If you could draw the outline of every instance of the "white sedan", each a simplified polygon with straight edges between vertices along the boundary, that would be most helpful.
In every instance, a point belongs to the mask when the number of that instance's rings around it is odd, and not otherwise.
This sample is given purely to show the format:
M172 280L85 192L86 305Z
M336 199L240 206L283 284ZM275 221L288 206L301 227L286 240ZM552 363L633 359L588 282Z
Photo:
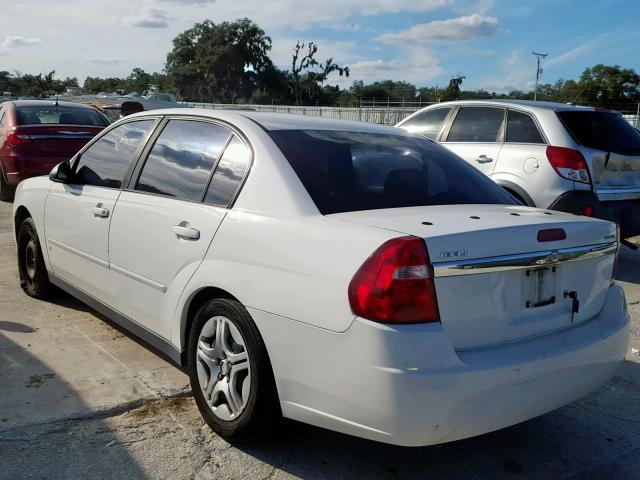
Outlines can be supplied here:
M145 112L121 119L46 177L24 180L17 189L14 210L21 286L28 295L42 299L56 286L72 294L188 369L197 406L212 429L229 441L249 441L271 431L281 416L377 441L410 446L436 444L481 434L530 419L577 399L606 382L625 356L628 339L628 317L623 290L612 281L618 245L615 223L521 206L484 175L428 139L393 128L316 118L245 112L176 109Z

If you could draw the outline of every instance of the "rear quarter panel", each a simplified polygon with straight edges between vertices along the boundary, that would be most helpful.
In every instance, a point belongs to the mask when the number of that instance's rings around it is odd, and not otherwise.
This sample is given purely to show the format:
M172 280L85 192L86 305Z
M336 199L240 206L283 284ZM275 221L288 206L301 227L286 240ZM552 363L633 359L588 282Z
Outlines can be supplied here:
M180 346L190 299L200 290L207 287L220 288L232 294L246 307L263 311L331 331L342 332L348 329L354 318L348 300L347 291L350 280L369 255L388 239L403 235L397 232L350 223L317 215L306 217L281 217L231 210L225 218L212 243L204 260L188 284L178 306L178 318L173 322L172 343Z

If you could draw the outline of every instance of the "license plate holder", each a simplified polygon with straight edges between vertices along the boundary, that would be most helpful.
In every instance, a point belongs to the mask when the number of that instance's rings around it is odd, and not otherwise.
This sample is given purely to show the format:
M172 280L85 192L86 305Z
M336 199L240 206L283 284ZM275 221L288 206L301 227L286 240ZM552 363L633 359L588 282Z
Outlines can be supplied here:
M557 296L556 293L557 267L553 266L528 269L524 272L523 285L524 289L523 296L526 309L538 308L556 303Z

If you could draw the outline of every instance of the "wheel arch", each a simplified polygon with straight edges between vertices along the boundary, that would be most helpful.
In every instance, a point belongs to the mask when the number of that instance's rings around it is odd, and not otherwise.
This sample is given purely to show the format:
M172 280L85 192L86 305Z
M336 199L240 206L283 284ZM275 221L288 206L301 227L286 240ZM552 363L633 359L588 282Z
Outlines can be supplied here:
M32 216L28 209L25 206L21 205L16 209L14 216L14 234L17 240L18 229L19 227L25 219L32 217Z
M182 310L180 332L181 365L185 367L187 363L186 352L186 344L188 340L189 332L195 315L198 311L207 301L219 299L227 299L237 301L240 303L237 297L222 288L211 286L207 286L199 289L192 293L186 302Z
M510 181L506 180L497 180L496 183L513 196L517 199L522 201L526 206L536 207L536 205L532 198L528 195L526 191L516 184Z

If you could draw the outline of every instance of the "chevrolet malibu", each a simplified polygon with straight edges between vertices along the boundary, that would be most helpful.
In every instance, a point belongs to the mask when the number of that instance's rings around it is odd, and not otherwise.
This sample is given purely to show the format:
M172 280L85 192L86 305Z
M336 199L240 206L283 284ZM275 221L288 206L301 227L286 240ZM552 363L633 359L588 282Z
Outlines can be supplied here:
M516 424L576 400L606 382L624 357L628 339L628 317L623 290L613 280L618 240L615 223L522 206L479 171L426 138L397 129L359 123L265 113L195 110L148 111L122 119L97 136L70 161L61 163L46 177L28 179L17 188L14 211L20 281L27 295L44 299L56 286L72 294L187 369L197 405L211 429L230 441L250 441L270 432L281 416L345 433L392 444L422 446L465 438Z

